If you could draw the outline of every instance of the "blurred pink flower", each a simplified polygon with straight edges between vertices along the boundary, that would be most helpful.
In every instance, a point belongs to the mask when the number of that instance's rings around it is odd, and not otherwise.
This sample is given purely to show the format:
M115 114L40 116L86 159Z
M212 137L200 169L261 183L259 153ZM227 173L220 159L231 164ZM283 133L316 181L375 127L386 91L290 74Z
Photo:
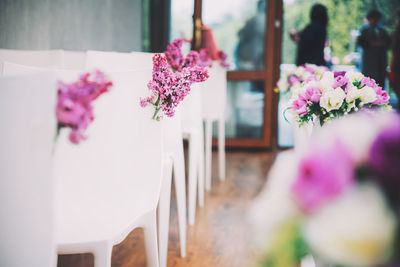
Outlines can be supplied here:
M209 52L207 48L201 48L199 52L199 57L198 66L205 67L212 67L212 59L209 54Z
M304 93L304 98L308 101L314 102L317 103L320 101L321 95L322 95L320 90L318 88L314 87L309 87L308 89L307 87L305 94Z
M379 86L376 92L376 100L371 104L379 105L388 104L389 102L389 97L386 91L384 90L380 87Z
M333 88L341 87L347 84L348 83L348 79L344 76L336 76L335 79L335 81L333 85Z
M220 64L222 67L229 68L229 63L226 62L227 58L227 54L221 50L218 51L218 56L220 60Z
M305 98L300 95L298 100L293 101L292 106L296 113L300 115L303 115L308 113L307 106L307 102Z
M296 180L292 187L292 192L300 207L305 212L312 212L318 209L321 205L337 196L353 183L354 177L354 170L353 161L349 152L340 142L337 142L326 148L316 147L310 148L311 152L300 161L298 168L298 172Z

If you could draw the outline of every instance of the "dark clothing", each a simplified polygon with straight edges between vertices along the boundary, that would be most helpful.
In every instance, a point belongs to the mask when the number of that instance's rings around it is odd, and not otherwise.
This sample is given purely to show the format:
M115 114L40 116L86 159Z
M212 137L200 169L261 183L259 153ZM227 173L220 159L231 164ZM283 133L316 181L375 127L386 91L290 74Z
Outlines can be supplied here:
M391 40L387 32L382 26L378 26L374 28L368 26L364 26L360 31L360 35L358 38L358 44L363 48L362 55L362 61L361 72L366 76L374 79L379 85L383 87L384 85L386 74L386 70L388 62L387 57L387 50L389 49Z
M319 65L326 65L324 57L324 49L326 38L326 27L316 22L312 22L301 32L299 41L298 46L296 64L298 66L307 63Z

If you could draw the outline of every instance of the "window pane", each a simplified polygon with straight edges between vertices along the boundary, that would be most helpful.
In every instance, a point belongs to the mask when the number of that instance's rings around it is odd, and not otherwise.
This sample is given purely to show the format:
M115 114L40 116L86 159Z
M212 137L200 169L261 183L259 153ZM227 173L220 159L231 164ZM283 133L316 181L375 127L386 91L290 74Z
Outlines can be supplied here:
M227 103L225 129L227 138L253 138L258 139L262 137L263 130L264 98L264 81L229 81L228 84Z
M220 50L223 50L228 56L228 60L231 70L260 70L264 69L265 26L266 24L266 0L238 0L234 1L228 0L203 0L203 8L202 13L203 19L203 23L207 26L212 28L215 40Z
M192 36L193 26L192 28L193 21L192 17L194 12L194 0L171 0L171 26L170 39L171 41L177 38L184 38L188 40L192 40Z

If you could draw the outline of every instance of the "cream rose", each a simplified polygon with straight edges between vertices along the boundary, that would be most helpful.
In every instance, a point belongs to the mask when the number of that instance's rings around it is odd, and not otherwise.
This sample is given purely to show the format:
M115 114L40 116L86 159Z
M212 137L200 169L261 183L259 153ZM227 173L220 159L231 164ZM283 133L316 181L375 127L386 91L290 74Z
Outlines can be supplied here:
M345 77L352 83L356 81L361 81L363 79L364 75L362 73L351 70L346 72Z
M346 98L346 102L351 103L357 99L361 96L360 90L355 86L351 84L347 92Z
M333 89L333 85L335 81L334 77L334 73L332 72L324 72L320 81L320 88L322 92L327 91Z
M377 98L375 90L371 87L365 86L363 88L359 89L360 94L360 98L361 98L363 104L366 104L374 102L376 99Z
M390 211L386 205L384 197L380 190L375 186L371 184L355 186L325 206L318 212L312 215L304 222L303 233L314 255L326 262L333 263L339 265L361 267L381 265L390 255L390 250L395 236L396 228L396 220L394 214Z
M321 107L325 108L327 111L336 110L340 108L346 96L345 92L340 88L336 88L336 89L323 92L323 93L321 97L320 102Z

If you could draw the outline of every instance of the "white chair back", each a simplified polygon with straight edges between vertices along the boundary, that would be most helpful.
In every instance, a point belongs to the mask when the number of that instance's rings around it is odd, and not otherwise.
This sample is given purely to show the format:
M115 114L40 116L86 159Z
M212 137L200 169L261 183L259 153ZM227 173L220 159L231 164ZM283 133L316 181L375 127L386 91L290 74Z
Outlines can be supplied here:
M38 73L38 74L13 77L4 77L0 79L0 167L0 215L1 219L0 226L0 266L54 266L56 257L54 238L53 187L53 180L51 176L51 155L56 127L55 112L56 90L55 76L51 73Z
M81 69L85 69L86 59L87 52L69 51L64 50L63 53L63 57L62 68L65 69L77 70Z
M55 167L57 202L58 243L68 243L96 239L97 235L114 237L117 232L120 238L124 238L129 230L127 223L132 222L132 218L155 208L158 201L161 183L162 130L159 122L151 120L151 110L141 108L139 104L139 98L146 94L146 81L143 77L151 75L150 70L144 71L120 72L108 73L114 85L111 90L96 100L94 104L95 120L89 127L87 131L88 139L78 145L71 144L68 140L68 131L63 131L58 141L56 150ZM84 221L88 225L81 225L81 217L91 217ZM107 229L97 229L100 220L102 226L109 225ZM121 213L121 209L130 211ZM87 200L87 196L91 196L91 200Z
M88 51L87 56L86 67L89 69L98 68L104 70L109 70L114 71L116 70L120 71L133 70L148 69L152 69L152 58L154 54L150 53L137 52L127 53L112 52L96 51Z
M42 67L61 67L63 60L63 51L61 50L16 50L0 49L0 69L2 69L2 62L6 61L9 62L16 63L29 66Z
M202 103L202 113L204 119L214 119L224 118L225 111L227 99L227 73L226 69L221 66L218 62L214 62L213 66L209 69L209 73L210 77L204 82L200 83L201 87Z

